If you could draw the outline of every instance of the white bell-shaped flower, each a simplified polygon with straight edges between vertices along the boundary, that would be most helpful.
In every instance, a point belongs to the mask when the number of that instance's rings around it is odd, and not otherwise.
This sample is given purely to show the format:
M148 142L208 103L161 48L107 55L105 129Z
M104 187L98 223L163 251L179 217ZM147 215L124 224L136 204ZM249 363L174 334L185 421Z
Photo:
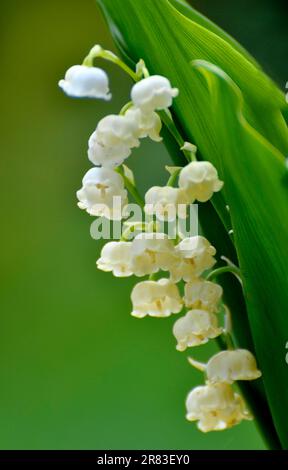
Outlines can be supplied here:
M124 207L128 204L127 192L124 188L124 183L123 179L119 174L112 170L107 168L91 168L85 175L82 182L83 186L77 193L78 203L79 208L86 210L90 215L97 216L104 216L109 219L114 220L121 220Z
M186 400L186 407L187 411L186 418L190 421L197 421L197 428L203 432L226 430L238 424L243 420L249 420L253 419L242 398L239 394L235 393L230 385L221 383L211 384L195 387L189 394Z
M185 306L192 309L198 308L210 311L211 312L217 312L219 309L219 303L221 298L223 294L223 290L221 286L213 282L207 281L203 279L195 279L195 281L185 284L185 293L184 298Z
M166 234L155 232L144 232L137 235L132 242L133 264L133 270L135 275L140 277L149 274L156 273L160 269L167 271L174 260L174 246L171 240L169 240Z
M144 211L149 215L153 215L155 214L158 219L162 221L169 220L167 221L172 221L176 220L177 216L181 218L185 218L187 213L187 205L189 201L186 192L178 188L167 186L164 187L154 186L147 191L145 195L145 204Z
M132 291L131 296L133 307L132 315L139 318L142 318L146 316L157 317L166 317L180 312L182 308L182 300L176 285L167 279L161 279L157 281L144 281L136 284Z
M139 107L144 113L148 114L156 110L161 110L170 107L174 98L178 96L179 90L176 88L172 88L170 81L166 77L158 75L152 75L152 76L145 78L138 82L132 87L131 96L134 105Z
M177 262L170 266L171 279L175 282L178 282L181 278L187 282L191 281L194 282L195 278L199 277L204 271L211 268L216 262L214 256L216 252L215 248L210 243L207 239L201 236L196 236L183 239L175 248L175 251L178 257L176 258Z
M205 202L209 200L212 196L214 192L220 191L223 186L223 182L219 180L217 170L210 162L206 161L193 161L183 168L180 173L179 178L179 187L187 191L192 201L197 200L200 202Z
M75 97L79 97L100 98L106 100L111 100L111 95L109 92L109 86L108 77L105 71L96 67L90 67L82 65L74 65L68 69L65 75L65 79L59 80L59 85L68 96Z
M205 310L194 309L187 312L186 315L178 319L173 326L173 333L177 341L176 349L183 352L188 347L192 347L207 343L209 339L215 338L221 334L223 330L218 325L218 320L216 315Z
M137 133L139 138L143 138L148 137L152 140L158 142L162 141L160 134L162 127L162 122L158 114L154 112L148 114L144 114L141 109L135 106L132 106L126 111L125 116L129 119L131 119L137 123Z
M100 165L104 167L115 167L121 165L126 158L130 156L132 150L127 145L123 144L116 145L108 147L98 142L97 137L97 133L95 130L90 137L88 144L88 157L91 162L95 165L99 166Z
M138 136L138 129L137 122L128 116L116 115L107 115L99 121L96 130L96 138L97 142L103 146L108 147L119 146L123 145L129 147L129 148L138 147L140 144Z
M243 349L238 349L234 350L230 350L222 351L213 356L208 362L206 368L207 379L211 383L221 382L232 383L238 380L255 380L261 376L261 372L258 370L255 358L250 351Z
M114 276L119 277L127 277L133 275L132 266L131 242L117 241L113 241L107 243L102 249L101 253L101 257L97 261L97 265L98 269L108 272L113 272Z

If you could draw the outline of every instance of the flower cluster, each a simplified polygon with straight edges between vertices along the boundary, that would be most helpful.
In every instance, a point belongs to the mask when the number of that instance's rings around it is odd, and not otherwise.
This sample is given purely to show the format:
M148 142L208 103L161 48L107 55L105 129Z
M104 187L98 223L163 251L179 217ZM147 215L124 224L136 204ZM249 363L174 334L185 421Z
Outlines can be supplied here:
M202 364L190 358L190 361L193 366L205 372L206 376L206 385L195 387L188 395L186 402L187 413L186 418L190 421L197 421L198 429L204 432L223 430L231 427L239 423L243 420L250 420L254 418L246 407L243 399L232 387L233 382L240 380L255 380L261 376L261 372L257 369L256 360L250 351L242 349L236 349L234 350L225 350L212 356L207 364Z
M178 188L167 186L162 187L156 186L149 189L145 195L145 205L144 209L147 214L151 215L155 214L159 220L171 220L175 219L177 208L177 216L184 218L186 215L186 205L191 204L195 201L206 202L213 196L214 192L220 191L223 186L223 182L219 180L217 171L211 163L206 161L192 161L180 171L179 175Z
M228 309L223 303L223 288L212 280L211 271L216 262L216 250L204 236L182 237L179 232L174 241L158 228L157 220L168 221L176 216L186 218L186 206L196 201L203 203L211 199L214 193L220 191L223 185L214 166L208 161L196 161L196 146L182 140L180 148L188 158L188 164L183 168L174 167L166 186L154 186L147 191L142 206L151 221L147 224L135 223L126 231L119 240L106 243L97 262L98 269L112 273L117 277L149 277L136 284L131 293L132 315L137 318L152 317L164 318L181 312L185 309L184 314L174 322L173 333L178 351L201 345L222 335L227 344L228 349L216 354L204 365L190 358L191 364L205 372L207 383L192 390L187 399L187 419L191 421L197 420L199 429L204 432L225 429L251 417L240 395L234 392L231 385L236 380L254 380L260 376L254 357L249 351L231 348L231 332L220 324L224 312L229 316ZM161 142L162 112L165 116L164 124L176 126L168 109L179 92L166 77L158 75L150 76L142 59L137 65L135 73L110 51L104 51L99 45L94 47L81 65L71 67L58 85L70 96L100 98L107 100L111 98L107 74L102 70L93 66L93 59L97 57L105 58L119 65L132 76L136 82L131 88L131 101L123 107L118 115L108 115L99 121L88 142L88 158L95 166L84 175L81 189L77 192L78 206L93 216L116 220L125 218L129 191L134 196L138 194L133 175L123 162L129 157L133 149L140 145L140 140L147 137L156 142Z
M77 196L80 202L79 206L92 215L101 215L102 211L101 207L95 211L94 207L105 204L110 207L112 201L111 197L119 197L121 201L120 207L123 209L127 200L123 187L124 183L120 181L120 175L116 184L115 168L120 166L131 154L132 149L140 145L140 139L147 137L157 142L161 141L160 133L162 125L161 119L156 111L161 110L171 105L173 97L177 96L178 92L177 88L172 88L170 83L166 78L155 75L141 80L132 87L131 94L131 102L125 111L119 115L109 115L100 120L88 143L88 158L94 165L99 166L107 171L98 172L95 181L91 177L91 170L84 176L82 189L78 191ZM89 90L92 86L91 81L92 75L88 67L83 66L89 73L83 71L80 76L83 94L83 76L87 73L87 95L89 95ZM94 90L98 89L98 96L103 88L102 79L98 85L98 76L95 72ZM91 191L91 180L94 185L100 185L101 196L99 201L99 191ZM106 211L105 216L112 219L119 218L118 211L115 216L112 211ZM78 87L74 76L74 81L69 83L70 89L75 87L75 94L77 93ZM106 176L110 170L111 182L107 181Z

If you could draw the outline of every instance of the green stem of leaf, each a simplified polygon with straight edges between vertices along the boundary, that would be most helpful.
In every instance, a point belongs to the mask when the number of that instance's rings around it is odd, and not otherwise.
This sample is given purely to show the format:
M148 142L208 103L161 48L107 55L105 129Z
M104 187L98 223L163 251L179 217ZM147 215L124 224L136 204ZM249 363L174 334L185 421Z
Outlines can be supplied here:
M185 142L182 136L176 126L173 120L169 111L167 110L160 110L162 111L158 111L158 113L162 121L181 149L185 143ZM196 157L194 153L186 150L182 150L183 153L188 163L192 160L196 160Z
M122 177L124 181L125 185L126 188L133 198L138 205L143 209L145 205L145 203L142 197L135 186L133 185L129 179L125 176L123 168L120 166L114 171L117 171Z
M216 277L220 276L221 274L228 273L228 272L232 273L241 279L241 273L240 269L235 266L223 266L225 267L221 267L214 270L209 273L206 278L208 280L214 279Z
M181 169L177 170L169 177L169 178L166 184L166 185L170 187L174 187L177 179L181 170Z
M130 101L126 103L121 109L119 113L119 115L124 116L127 110L133 106L133 102L131 101Z
M117 56L113 53L111 51L102 49L95 47L96 48L92 48L88 55L85 58L82 65L93 66L93 62L95 58L101 58L113 63L120 67L123 71L129 75L135 82L139 80L139 76L124 62Z

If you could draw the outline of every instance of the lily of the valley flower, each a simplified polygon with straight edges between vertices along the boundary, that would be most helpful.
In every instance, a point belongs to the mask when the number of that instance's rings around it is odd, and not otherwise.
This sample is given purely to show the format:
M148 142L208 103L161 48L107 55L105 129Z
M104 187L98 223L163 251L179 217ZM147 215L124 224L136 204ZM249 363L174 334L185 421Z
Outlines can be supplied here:
M219 309L219 303L223 293L223 289L220 285L213 282L207 281L199 278L192 282L185 284L185 294L184 298L185 306L192 309L198 308L210 311L211 312L217 312Z
M132 315L139 318L142 318L146 316L157 317L166 317L180 312L182 308L182 301L177 286L167 279L161 279L157 281L144 281L137 284L132 291L131 296L133 307Z
M142 276L158 272L161 269L167 272L174 256L174 247L172 242L168 238L166 234L155 232L157 233L142 232L144 233L137 234L132 243L133 263L133 271L136 276Z
M131 96L134 105L140 108L144 113L148 114L156 110L161 110L170 107L174 98L178 96L179 90L176 88L172 88L169 80L165 77L158 75L152 75L152 76L145 78L138 82L132 87Z
M151 215L155 214L158 219L163 221L166 220L171 221L175 220L177 215L181 218L185 218L187 211L187 205L189 201L186 192L178 188L171 187L167 186L164 187L154 186L147 191L145 195L145 205L144 209L147 214Z
M121 220L124 207L128 204L127 192L124 188L124 183L123 179L119 174L112 170L107 168L91 168L85 175L82 182L83 186L77 193L77 197L79 201L78 206L82 209L86 210L90 215L97 216L104 216L109 219L114 220Z
M68 69L65 75L65 79L59 80L59 85L68 96L75 97L79 97L100 98L106 100L111 100L111 95L109 92L109 86L108 77L105 71L96 67L89 67L82 65L74 65Z
M91 162L95 165L100 165L107 168L112 167L112 168L121 165L126 158L130 156L132 150L126 144L122 144L111 146L105 146L97 140L97 133L95 130L89 138L88 147L88 157Z
M107 115L99 121L96 130L96 139L98 143L104 146L109 147L124 145L130 148L137 147L139 146L138 130L137 121L124 115Z
M251 420L252 417L249 411L248 411L242 398L239 394L235 393L230 385L222 383L218 383L216 384L210 384L194 388L189 394L186 401L187 412L186 417L189 421L198 421L197 426L202 432L219 431L235 426L243 420Z
M219 180L217 170L210 162L206 161L193 161L183 168L180 173L179 178L179 187L187 191L188 192L192 202L196 200L200 202L205 202L209 200L212 196L214 192L220 191L223 186L223 182Z
M173 327L173 333L177 341L176 349L183 352L188 347L192 347L207 343L209 339L215 338L221 334L223 330L218 325L218 320L216 315L205 310L194 309L187 312L185 316L176 321Z
M100 120L95 131L92 134L89 140L88 147L88 157L90 161L96 165L100 165L104 167L112 167L119 166L131 153L131 148L139 146L139 133L137 121L130 116L114 115L108 115Z
M213 356L208 362L206 368L207 379L211 383L221 382L232 383L238 380L254 380L260 377L261 373L257 368L256 360L250 351L243 349L239 349L233 350L222 351Z
M153 112L148 114L144 114L141 109L135 106L131 106L125 113L125 117L137 123L137 134L139 138L143 138L148 137L153 141L158 142L162 141L162 139L159 134L160 134L162 127L162 122L160 118L157 113Z
M176 282L182 279L187 282L193 281L198 277L206 270L211 268L216 262L214 255L216 254L216 250L205 237L199 236L184 238L175 248L176 258L176 262L170 266L171 279Z
M97 261L97 265L98 269L108 272L113 272L114 276L119 277L127 277L132 275L133 273L132 267L131 242L126 242L122 241L116 242L112 241L107 243L102 249L101 253L101 257Z

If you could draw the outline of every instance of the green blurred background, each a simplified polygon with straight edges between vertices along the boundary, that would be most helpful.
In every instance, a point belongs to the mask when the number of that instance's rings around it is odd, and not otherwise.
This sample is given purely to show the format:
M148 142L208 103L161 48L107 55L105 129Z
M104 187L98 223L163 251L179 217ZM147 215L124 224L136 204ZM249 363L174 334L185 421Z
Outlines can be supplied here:
M89 229L92 219L77 208L75 193L89 164L86 157L87 140L101 116L118 110L128 99L130 81L114 67L103 64L110 74L113 99L111 103L69 99L57 88L57 83L69 66L82 61L84 55L93 44L100 43L107 48L114 48L109 33L94 0L25 0L1 1L1 144L2 236L0 375L0 449L261 449L264 445L253 423L245 423L224 433L200 434L192 424L185 421L184 399L188 391L202 380L201 374L193 371L183 356L176 351L171 332L172 318L165 321L152 319L136 320L131 317L129 295L135 279L119 280L96 270L95 263L102 245L90 238ZM258 59L284 90L288 35L286 30L285 1L264 1L194 0L193 4L240 40ZM141 189L164 181L163 165L170 160L163 146L144 142L129 161L139 178Z

